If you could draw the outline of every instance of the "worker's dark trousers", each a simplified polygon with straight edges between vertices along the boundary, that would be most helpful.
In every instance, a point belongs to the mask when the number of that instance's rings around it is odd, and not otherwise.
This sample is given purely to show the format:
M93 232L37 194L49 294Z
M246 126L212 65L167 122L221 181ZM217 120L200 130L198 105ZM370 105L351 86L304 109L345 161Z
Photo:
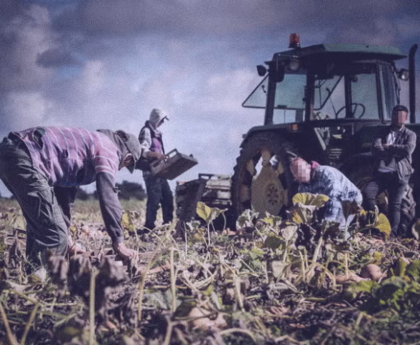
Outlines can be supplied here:
M49 185L47 179L34 168L28 151L24 143L10 135L3 140L0 146L0 177L6 186L14 196L20 205L27 224L26 230L27 234L26 254L29 261L36 266L45 264L48 250L57 255L65 255L67 250L69 215L65 216L62 209L57 200L53 187Z
M149 230L154 229L158 209L160 204L162 207L162 212L163 220L164 224L170 223L173 219L174 206L173 203L173 195L167 180L162 178L152 176L151 172L145 171L143 175L146 187L147 198L146 221L144 227Z
M409 176L407 179L400 180L398 176L398 172L394 172L384 173L380 172L376 172L373 178L366 186L363 193L364 197L365 209L372 212L375 208L377 196L386 190L387 190L389 195L388 198L388 214L391 226L392 232L391 232L394 236L398 235L398 231L401 215L401 203L408 181Z

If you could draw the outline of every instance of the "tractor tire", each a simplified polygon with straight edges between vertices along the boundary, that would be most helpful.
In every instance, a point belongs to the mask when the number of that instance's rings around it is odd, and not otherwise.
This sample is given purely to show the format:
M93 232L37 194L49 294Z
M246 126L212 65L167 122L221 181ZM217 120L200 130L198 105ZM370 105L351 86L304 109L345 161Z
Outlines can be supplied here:
M266 212L272 215L279 215L284 208L290 205L292 197L297 188L289 168L289 152L296 154L296 151L291 144L273 133L261 133L252 137L245 143L237 160L237 164L234 169L234 174L232 180L232 215L235 220L247 209L253 209L259 213L259 217L264 217Z
M357 188L363 193L364 189L373 176L375 171L375 161L370 155L366 155L363 160L356 161L352 163L341 169L344 174L348 177L350 181L354 183ZM377 200L376 202L380 212L387 214L388 208L388 204L387 193L383 192L377 196Z
M374 159L370 156L366 156L366 158L348 165L341 169L348 179L352 182L362 191L366 186L372 177L374 172L375 167L375 163Z

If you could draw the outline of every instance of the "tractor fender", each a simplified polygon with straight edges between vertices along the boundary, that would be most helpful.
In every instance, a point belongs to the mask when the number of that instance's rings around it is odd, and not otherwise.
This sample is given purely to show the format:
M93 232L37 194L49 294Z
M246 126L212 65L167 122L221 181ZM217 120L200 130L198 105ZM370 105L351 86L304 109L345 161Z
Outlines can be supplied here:
M344 173L345 175L359 166L373 165L374 161L373 159L373 155L369 152L364 152L366 153L360 153L353 156L348 159L342 163L340 167L340 171Z
M250 129L247 133L243 135L243 139L240 145L240 148L243 148L248 141L253 137L256 135L263 133L273 133L286 140L290 138L291 134L288 130L284 125L266 125L264 126L257 126Z

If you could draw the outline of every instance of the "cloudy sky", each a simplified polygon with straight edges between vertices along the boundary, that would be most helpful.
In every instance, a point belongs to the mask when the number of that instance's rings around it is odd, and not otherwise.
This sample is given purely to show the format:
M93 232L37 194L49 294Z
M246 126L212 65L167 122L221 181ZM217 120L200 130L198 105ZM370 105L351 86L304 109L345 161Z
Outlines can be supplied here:
M199 172L231 174L238 154L242 135L252 126L263 124L263 112L242 108L241 104L259 81L255 66L271 58L274 52L286 50L290 32L299 32L303 46L322 43L363 43L396 45L406 54L413 43L420 43L420 2L414 0L183 0L0 0L0 138L10 131L41 125L77 126L94 130L99 128L122 129L137 135L152 108L160 108L169 112L171 120L162 127L167 149L176 148L181 152L194 155L199 161L198 165L178 179L187 180L196 178ZM125 170L118 178L144 183L138 170L132 176ZM2 184L0 189L1 195L7 195Z

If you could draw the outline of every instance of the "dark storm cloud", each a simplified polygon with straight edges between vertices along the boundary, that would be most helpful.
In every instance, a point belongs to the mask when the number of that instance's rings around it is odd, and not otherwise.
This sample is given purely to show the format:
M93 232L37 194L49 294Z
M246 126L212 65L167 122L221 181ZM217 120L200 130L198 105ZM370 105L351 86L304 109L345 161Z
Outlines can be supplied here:
M315 0L251 1L220 1L172 0L150 1L126 0L122 1L104 0L90 0L82 2L74 11L66 11L59 19L57 24L63 28L82 31L87 34L98 35L131 35L139 33L148 34L159 34L185 36L215 36L236 34L247 34L251 40L258 34L269 34L276 30L288 30L299 27L305 30L320 30L335 34L342 35L350 29L366 30L370 35L383 34L383 30L378 30L377 19L396 23L403 13L415 17L419 12L419 4L417 0L407 0L402 3L396 0L346 1Z
M203 45L212 46L224 41L229 43L227 48L240 54L252 54L269 49L271 54L275 50L284 50L289 33L298 31L302 34L302 44L307 45L325 42L385 44L396 44L404 47L416 37L420 26L417 19L420 11L418 0L406 0L401 4L398 0L344 1L316 0L248 1L227 1L169 0L151 1L125 0L121 1L107 0L87 0L53 18L55 32L62 36L61 41L67 42L76 50L93 57L116 53L115 46L121 45L121 49L130 51L132 47L123 40L144 37L154 38L156 47L171 39L177 39L195 46Z
M53 67L76 66L80 64L78 60L72 56L71 52L63 50L56 48L48 49L42 53L38 54L36 61L40 66L47 68Z

